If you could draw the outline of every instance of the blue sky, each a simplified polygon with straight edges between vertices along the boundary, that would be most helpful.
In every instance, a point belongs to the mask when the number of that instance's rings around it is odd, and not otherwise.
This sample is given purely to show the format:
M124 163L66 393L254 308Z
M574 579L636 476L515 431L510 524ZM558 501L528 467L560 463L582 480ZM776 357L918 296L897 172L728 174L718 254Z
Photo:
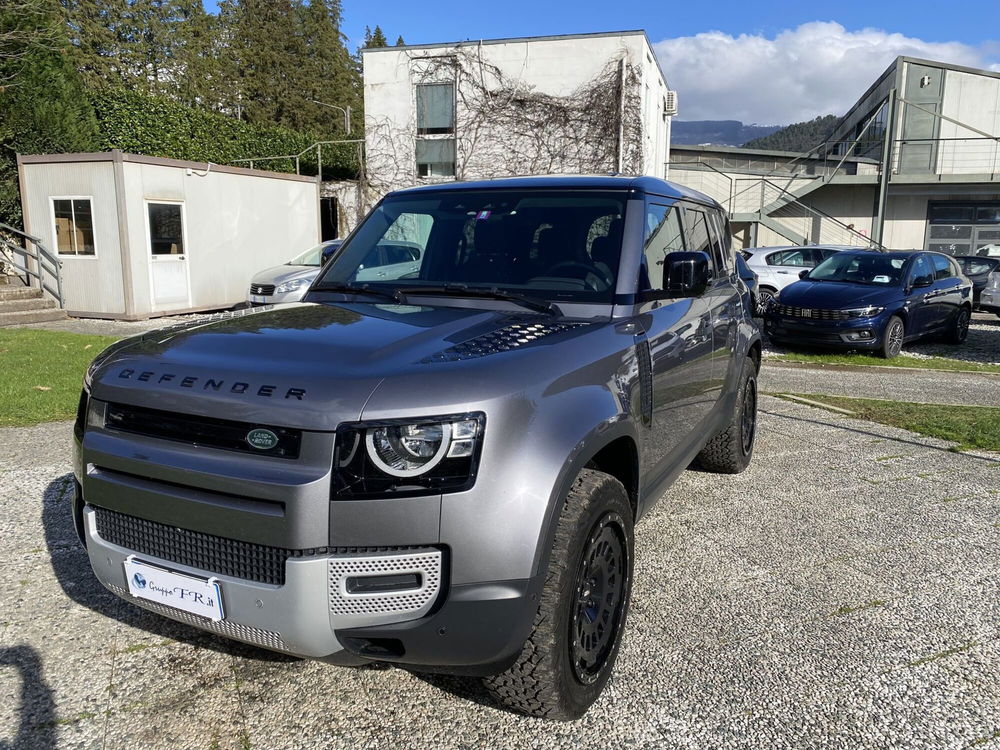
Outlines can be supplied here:
M772 37L782 30L796 27L808 21L835 21L851 30L873 27L929 41L957 41L976 46L988 40L982 35L992 33L995 42L1000 42L1000 4L996 0L956 1L944 3L921 0L839 0L827 3L754 0L703 2L633 0L557 2L533 0L506 0L501 3L473 3L448 0L421 3L410 0L344 0L344 31L355 45L362 38L365 26L381 25L392 43L399 33L411 44L470 39L574 33L622 29L644 28L653 41L712 30L733 34L754 33Z
M506 0L474 4L464 0L343 0L343 29L352 52L363 40L365 26L381 26L391 45L400 33L408 44L636 29L646 30L671 88L678 92L681 120L732 119L761 124L786 124L826 114L843 114L898 54L1000 71L1000 0L837 0L828 3L755 0L705 2L696 0ZM205 0L207 7L214 8L215 0Z

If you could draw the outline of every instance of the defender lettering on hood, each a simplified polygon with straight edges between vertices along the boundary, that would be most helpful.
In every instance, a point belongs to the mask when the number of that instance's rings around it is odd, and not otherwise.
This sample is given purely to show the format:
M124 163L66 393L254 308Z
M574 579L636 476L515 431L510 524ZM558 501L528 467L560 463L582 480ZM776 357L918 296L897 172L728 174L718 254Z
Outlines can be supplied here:
M227 381L219 379L190 376L180 377L173 373L144 370L139 372L131 368L126 368L119 371L118 378L158 384L171 383L184 388L198 388L204 390L237 394L252 394L261 397L274 397L278 386L267 384L256 385L243 381ZM283 395L285 399L290 399L302 400L306 390L299 388L288 388Z

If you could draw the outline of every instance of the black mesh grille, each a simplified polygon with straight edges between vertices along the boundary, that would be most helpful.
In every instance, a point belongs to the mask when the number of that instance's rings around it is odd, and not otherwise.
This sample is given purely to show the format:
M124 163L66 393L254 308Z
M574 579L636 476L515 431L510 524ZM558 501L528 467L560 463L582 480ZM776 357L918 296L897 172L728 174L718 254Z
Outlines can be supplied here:
M296 459L299 454L301 439L301 430L196 416L114 403L108 403L104 427L142 435L191 444L274 457ZM250 432L258 429L273 436L276 441L271 447L261 448L247 442Z
M271 547L178 528L91 505L95 512L98 535L104 540L135 552L213 573L269 584L283 585L285 580L285 563L288 559L337 554L368 554L411 550L418 547L326 547L302 549L291 549Z
M421 360L422 363L448 362L472 359L512 350L534 343L547 336L574 328L582 324L570 323L516 323L467 340Z

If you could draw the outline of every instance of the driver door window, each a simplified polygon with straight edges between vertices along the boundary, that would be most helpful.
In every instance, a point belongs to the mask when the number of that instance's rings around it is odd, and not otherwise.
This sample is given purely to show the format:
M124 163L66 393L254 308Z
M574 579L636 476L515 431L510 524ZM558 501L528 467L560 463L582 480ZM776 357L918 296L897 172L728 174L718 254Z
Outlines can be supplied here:
M686 250L678 207L655 204L646 204L644 252L640 268L639 291L659 291L663 289L664 260L668 253Z

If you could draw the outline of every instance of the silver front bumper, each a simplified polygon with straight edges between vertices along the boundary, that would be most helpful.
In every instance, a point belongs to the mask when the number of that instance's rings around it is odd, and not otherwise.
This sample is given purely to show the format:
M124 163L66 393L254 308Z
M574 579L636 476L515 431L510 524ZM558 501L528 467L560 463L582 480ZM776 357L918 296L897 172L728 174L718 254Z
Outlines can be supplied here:
M285 583L281 585L264 584L198 569L137 552L108 542L98 535L96 515L92 508L86 506L84 514L88 556L97 578L115 594L141 607L201 629L277 651L305 657L325 657L344 650L335 635L334 630L397 623L422 617L430 610L441 591L442 559L440 550L429 548L386 553L325 556L290 559L285 563ZM214 577L220 582L226 619L217 622L164 605L131 596L125 579L124 562L133 553L139 559L178 572L204 578ZM420 588L377 593L351 593L346 584L348 578L385 575L400 573L419 573Z

